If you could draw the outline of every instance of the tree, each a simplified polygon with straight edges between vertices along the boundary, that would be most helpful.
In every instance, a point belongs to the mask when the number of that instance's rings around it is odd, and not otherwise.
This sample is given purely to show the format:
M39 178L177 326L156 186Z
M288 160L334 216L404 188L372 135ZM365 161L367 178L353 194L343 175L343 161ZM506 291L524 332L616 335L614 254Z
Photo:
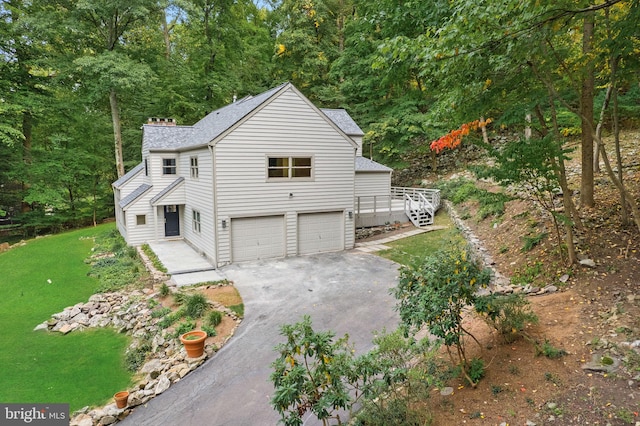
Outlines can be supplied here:
M478 289L488 286L490 277L489 271L482 268L472 260L467 252L456 249L450 249L437 252L425 258L423 262L416 267L404 266L400 269L400 276L398 285L392 292L397 301L396 308L399 312L403 328L407 334L416 334L424 325L432 335L442 340L453 363L461 366L469 382L475 387L476 383L466 373L470 366L466 356L463 336L467 335L475 339L462 325L464 307L476 304ZM451 350L452 346L456 349L457 362L455 362Z
M303 425L303 415L310 411L327 426L329 419L334 418L334 411L340 409L349 409L352 403L347 384L353 356L348 343L348 336L335 340L333 332L317 332L313 330L310 317L306 315L301 322L291 325L282 325L281 332L287 342L278 345L276 349L280 355L272 365L274 369L271 378L275 388L275 392L271 402L274 408L282 417L282 422L286 425ZM337 414L335 418L340 422L340 418Z

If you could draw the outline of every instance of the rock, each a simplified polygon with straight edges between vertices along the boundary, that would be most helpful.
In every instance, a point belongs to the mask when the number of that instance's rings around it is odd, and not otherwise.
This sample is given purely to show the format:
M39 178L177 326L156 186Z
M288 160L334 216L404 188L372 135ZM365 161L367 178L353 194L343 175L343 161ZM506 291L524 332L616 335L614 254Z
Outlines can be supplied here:
M546 293L552 293L557 291L559 289L555 286L553 285L549 285L544 288L544 289Z
M555 410L553 409L557 408L557 403L553 402L549 402L548 404L547 402L547 408L551 410Z
M163 370L163 364L162 360L158 359L153 359L144 364L140 371L143 373L162 372Z
M65 335L77 328L77 324L75 323L73 324L65 323L58 331L64 335ZM75 328L74 326L75 324Z
M560 282L565 283L569 280L569 275L567 274L563 274L565 275L562 275L559 279Z
M99 424L102 425L109 425L115 423L117 419L116 418L116 417L109 415L110 416L105 416L100 419Z
M536 423L532 421L528 420L527 420L525 424L527 425L525 426L536 426Z
M93 421L92 417L87 414L82 414L73 420L70 424L72 426L93 426Z
M591 371L600 372L611 373L617 370L621 362L618 358L596 354L593 354L590 362L582 366L582 369Z
M591 259L584 259L579 261L580 265L585 266L591 268L596 268L596 263Z
M166 375L162 375L159 380L157 385L154 391L156 396L162 393L168 389L171 385L171 381L170 380Z
M47 321L36 326L33 330L33 331L48 330L48 325Z
M445 387L440 390L440 394L443 396L447 396L452 395L454 391L452 387Z

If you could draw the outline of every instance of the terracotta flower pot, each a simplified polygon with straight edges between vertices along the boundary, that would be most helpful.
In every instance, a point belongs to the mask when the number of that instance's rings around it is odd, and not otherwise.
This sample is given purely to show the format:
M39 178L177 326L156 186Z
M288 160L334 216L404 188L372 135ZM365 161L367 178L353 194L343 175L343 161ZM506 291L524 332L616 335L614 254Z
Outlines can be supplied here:
M114 394L114 400L115 398L117 408L122 409L126 407L128 403L129 392L127 391L121 391Z
M188 332L181 335L180 340L184 346L187 352L188 357L193 358L197 358L203 355L204 351L204 346L207 333L201 330L193 330Z

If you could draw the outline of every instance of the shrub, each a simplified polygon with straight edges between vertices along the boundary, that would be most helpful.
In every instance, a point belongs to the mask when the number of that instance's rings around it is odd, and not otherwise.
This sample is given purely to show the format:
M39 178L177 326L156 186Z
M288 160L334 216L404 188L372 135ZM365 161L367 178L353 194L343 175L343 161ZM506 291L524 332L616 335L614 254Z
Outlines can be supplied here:
M195 325L194 321L190 318L186 318L185 321L181 322L176 328L174 333L176 337L193 330L195 329Z
M464 351L463 334L471 335L462 327L462 312L465 307L476 302L478 288L488 285L490 277L489 271L482 268L470 259L470 255L465 251L452 249L438 252L425 258L424 262L416 267L408 266L401 267L398 286L392 291L397 301L396 308L399 312L403 327L407 333L415 333L425 325L431 334L443 340L446 347L455 346L459 361L465 371L469 366Z
M520 294L498 295L492 295L479 297L476 302L475 307L478 312L484 313L484 318L488 325L494 328L504 339L508 343L513 342L525 328L528 323L538 323L538 316L530 310L530 304L528 300Z
M169 286L165 283L163 283L160 287L159 293L161 297L165 297L169 295L170 291L170 290Z
M469 364L468 372L468 376L471 380L470 384L475 385L483 378L485 374L485 370L484 361L478 358L473 358Z
M542 345L536 344L536 355L543 355L548 358L553 359L561 358L563 356L567 355L567 352L565 350L554 347L548 339L546 339Z
M207 324L213 327L217 326L221 323L222 319L222 313L216 310L212 310L214 311L209 312L207 316Z
M217 332L214 327L208 325L204 325L200 328L202 328L202 330L206 332L208 337L212 337L217 335Z
M194 293L194 294L187 296L185 302L185 314L192 318L200 318L209 308L208 301L204 295L200 293Z
M536 235L530 236L524 236L522 237L523 241L524 241L523 246L521 249L522 252L526 252L530 251L536 246L545 238L549 235L545 232L541 233Z

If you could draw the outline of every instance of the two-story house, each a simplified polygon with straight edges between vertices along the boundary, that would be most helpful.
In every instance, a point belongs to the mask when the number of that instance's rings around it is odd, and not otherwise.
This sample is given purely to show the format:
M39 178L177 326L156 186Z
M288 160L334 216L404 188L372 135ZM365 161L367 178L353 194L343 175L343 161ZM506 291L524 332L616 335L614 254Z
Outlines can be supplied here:
M362 131L344 109L318 109L289 82L256 96L243 98L213 112L192 126L180 126L170 119L152 119L143 127L142 162L113 184L117 227L129 245L136 245L165 239L182 238L217 267L233 262L343 250L354 248L356 213L363 214L377 204L391 204L391 169L361 156ZM383 220L388 221L393 219L390 208ZM406 220L403 209L399 214Z

